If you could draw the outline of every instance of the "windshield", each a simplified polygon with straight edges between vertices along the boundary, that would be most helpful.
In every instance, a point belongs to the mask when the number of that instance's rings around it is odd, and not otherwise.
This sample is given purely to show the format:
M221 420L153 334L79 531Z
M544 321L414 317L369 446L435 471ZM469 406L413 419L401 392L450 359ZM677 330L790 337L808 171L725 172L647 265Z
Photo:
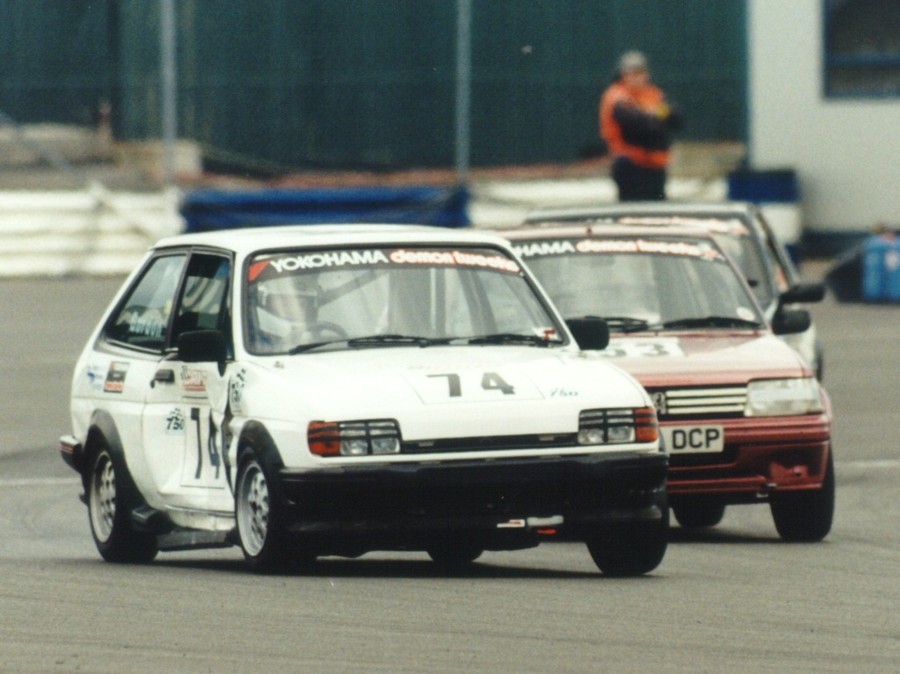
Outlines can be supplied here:
M750 328L762 326L763 319L734 269L710 242L670 237L654 237L646 239L580 238L514 241L516 248L566 318L597 316L607 320L611 331L630 332L645 330L707 328Z
M425 248L344 248L332 250L286 250L258 256L249 261L245 291L244 332L247 351L257 354L297 353L326 348L373 348L389 346L423 346L452 343L552 345L562 343L555 321L525 277L518 263L500 249L431 247Z
M762 307L767 307L775 300L777 291L774 287L762 244L754 235L749 225L740 218L726 215L691 213L683 214L624 215L615 220L622 224L648 224L657 225L665 223L700 227L711 234L720 248L730 256L749 283L754 294Z
M713 232L713 236L720 247L731 257L747 279L751 282L751 287L761 306L765 307L775 300L775 291L761 250L758 244L749 234L718 232Z

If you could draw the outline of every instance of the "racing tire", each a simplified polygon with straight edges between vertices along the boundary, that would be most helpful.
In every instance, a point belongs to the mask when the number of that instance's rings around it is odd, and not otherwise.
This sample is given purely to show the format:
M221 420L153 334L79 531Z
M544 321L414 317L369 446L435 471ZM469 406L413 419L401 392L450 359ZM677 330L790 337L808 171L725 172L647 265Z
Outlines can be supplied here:
M137 531L131 525L130 516L138 501L137 491L122 460L106 447L102 445L92 456L86 482L88 514L93 539L100 554L105 561L116 563L147 563L153 560L159 551L155 535Z
M288 570L293 562L287 550L282 506L277 494L277 484L264 464L253 450L246 450L239 463L235 493L235 520L238 538L247 565L253 570L260 573L268 573Z
M446 569L451 570L463 569L473 563L483 554L484 550L476 545L463 542L454 543L448 543L435 546L428 549L427 553L433 562Z
M718 525L724 517L726 507L724 503L709 500L695 499L690 498L671 503L672 512L679 525L685 529L691 529L708 528Z
M775 527L782 540L789 542L818 542L825 538L831 529L835 504L835 477L832 453L829 451L825 474L821 488L817 490L773 495L770 506Z
M619 523L605 526L596 534L587 540L587 548L594 562L604 576L615 577L640 576L653 570L661 563L668 545L669 509L663 500L661 519L657 520Z

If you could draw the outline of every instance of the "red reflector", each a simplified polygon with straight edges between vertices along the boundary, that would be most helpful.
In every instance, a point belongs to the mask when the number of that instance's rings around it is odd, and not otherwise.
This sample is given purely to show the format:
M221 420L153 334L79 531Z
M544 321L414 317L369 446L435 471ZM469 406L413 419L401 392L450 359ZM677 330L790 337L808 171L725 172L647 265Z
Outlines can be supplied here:
M556 529L550 528L544 529L538 529L537 532L539 535L548 536L553 536L558 533Z
M659 439L657 418L655 409L650 407L640 408L634 410L635 432L635 438L637 442L653 442Z
M340 455L340 437L337 424L332 422L313 421L309 423L308 430L308 444L310 451L314 454L321 456L336 456Z

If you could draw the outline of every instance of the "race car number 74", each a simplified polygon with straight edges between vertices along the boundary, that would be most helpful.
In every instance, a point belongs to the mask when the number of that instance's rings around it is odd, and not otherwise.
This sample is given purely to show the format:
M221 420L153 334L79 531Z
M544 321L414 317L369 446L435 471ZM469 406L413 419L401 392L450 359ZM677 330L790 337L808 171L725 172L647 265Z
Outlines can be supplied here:
M499 374L492 372L486 372L482 374L481 383L481 388L486 391L497 390L501 392L505 395L511 395L515 394L515 387L506 382ZM453 373L447 373L445 374L437 374L427 375L431 378L438 378L442 377L447 379L450 397L458 397L462 396L462 389L460 375Z

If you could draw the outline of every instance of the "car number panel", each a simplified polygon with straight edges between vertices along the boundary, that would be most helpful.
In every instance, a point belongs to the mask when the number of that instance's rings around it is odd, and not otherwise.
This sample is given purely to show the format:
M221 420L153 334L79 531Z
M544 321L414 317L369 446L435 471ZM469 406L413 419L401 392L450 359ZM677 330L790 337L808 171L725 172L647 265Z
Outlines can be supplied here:
M720 453L724 451L724 427L720 425L678 425L674 426L664 425L660 429L667 450L671 455L682 454L713 453Z

